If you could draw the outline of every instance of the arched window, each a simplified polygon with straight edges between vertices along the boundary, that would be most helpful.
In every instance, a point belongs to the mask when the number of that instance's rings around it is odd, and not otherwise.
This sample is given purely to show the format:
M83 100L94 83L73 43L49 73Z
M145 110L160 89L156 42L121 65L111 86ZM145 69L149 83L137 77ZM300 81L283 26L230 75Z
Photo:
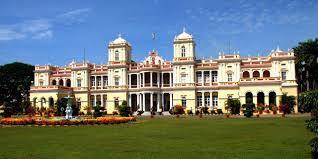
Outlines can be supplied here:
M250 75L248 71L244 71L243 74L243 78L250 78Z
M52 107L54 106L54 100L51 96L49 99L49 106Z
M263 77L270 77L270 72L267 70L266 69L263 73Z
M184 45L183 47L182 45L181 50L181 57L185 57L186 50Z
M52 80L52 85L56 85L56 80L54 80L56 79Z
M264 93L263 92L259 92L257 95L257 105L261 105L260 104L264 105Z
M36 107L37 100L36 96L34 99L33 97L33 106Z
M64 83L63 79L60 79L59 81L59 85L62 86L64 85Z
M274 92L270 92L269 95L269 102L270 106L271 104L276 105L276 93Z
M115 61L118 61L119 59L119 51L117 49L115 52Z
M260 75L259 71L254 71L253 74L254 79L256 77L260 77Z
M246 105L248 103L253 103L253 94L251 92L247 92L245 98L246 98L245 101Z
M71 87L71 80L69 79L66 80L66 85L67 87Z

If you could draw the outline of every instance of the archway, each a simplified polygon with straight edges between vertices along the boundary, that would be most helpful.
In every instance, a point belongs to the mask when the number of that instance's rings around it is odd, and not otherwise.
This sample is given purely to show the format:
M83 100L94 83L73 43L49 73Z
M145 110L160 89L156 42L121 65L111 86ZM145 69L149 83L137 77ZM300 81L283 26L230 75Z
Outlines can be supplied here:
M270 72L267 70L266 69L263 73L263 77L270 77Z
M52 85L56 85L56 80L54 80L56 79L52 80Z
M45 106L43 105L46 104L46 100L43 96L41 99L41 107Z
M264 106L264 93L263 92L259 92L257 95L257 105L263 104Z
M276 105L276 93L274 92L270 92L269 95L269 104L273 104Z
M52 107L54 106L54 100L51 96L49 99L49 106Z
M250 78L250 75L248 71L244 71L243 74L243 78Z
M248 103L253 103L253 94L251 92L247 92L245 97L245 101L246 105Z
M69 79L66 80L66 85L67 87L71 87L71 80Z
M253 77L260 77L260 75L259 71L254 71L253 73Z
M64 85L64 83L63 79L60 79L59 81L59 85L62 86Z

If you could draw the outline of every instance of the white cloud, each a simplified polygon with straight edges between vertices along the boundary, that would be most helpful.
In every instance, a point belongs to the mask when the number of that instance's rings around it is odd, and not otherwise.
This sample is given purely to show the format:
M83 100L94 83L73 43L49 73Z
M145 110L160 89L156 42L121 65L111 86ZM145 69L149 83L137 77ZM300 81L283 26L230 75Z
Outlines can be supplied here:
M50 30L46 30L48 31L41 32L33 36L32 39L43 39L52 38L53 36L53 32Z
M25 37L25 35L21 33L19 33L13 30L6 28L1 29L0 27L0 41L6 41L18 39L21 39Z
M55 18L47 18L35 19L27 20L13 24L0 24L0 41L7 41L25 38L38 39L48 39L53 37L53 31L56 25L62 26L75 24L76 23L80 23L84 22L88 12L90 12L91 8L85 8L81 9L78 9L67 12L54 17Z

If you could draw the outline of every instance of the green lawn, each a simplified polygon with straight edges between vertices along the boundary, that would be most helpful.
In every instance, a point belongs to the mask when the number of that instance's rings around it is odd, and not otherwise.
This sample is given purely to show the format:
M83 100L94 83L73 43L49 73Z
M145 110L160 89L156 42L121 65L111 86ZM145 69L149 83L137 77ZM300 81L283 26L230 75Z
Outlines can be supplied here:
M118 159L123 158L127 159L132 158L156 158L160 159L171 158L189 158L193 159L198 158L210 158L221 159L226 158L233 159L250 158L260 159L264 158L269 159L299 159L310 158L308 142L313 136L310 132L305 129L304 123L307 118L302 117L290 118L255 118L251 119L243 118L205 118L201 119L195 117L191 118L172 118L138 119L136 123L103 126L39 127L0 127L0 158L39 159L53 159L58 158L65 159L72 158L95 159L100 158L107 159L114 158Z

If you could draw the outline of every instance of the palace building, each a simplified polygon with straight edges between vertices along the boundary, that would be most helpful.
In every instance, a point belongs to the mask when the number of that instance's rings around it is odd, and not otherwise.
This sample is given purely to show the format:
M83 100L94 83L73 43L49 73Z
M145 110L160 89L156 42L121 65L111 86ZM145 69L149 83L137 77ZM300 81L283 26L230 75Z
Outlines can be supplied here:
M166 61L155 51L150 52L147 58L141 62L134 62L132 59L132 47L129 42L119 36L118 38L108 44L108 62L100 65L84 62L79 63L73 62L64 67L57 67L48 65L44 66L36 66L34 73L34 86L31 86L30 95L30 99L33 106L40 107L53 107L57 100L66 96L71 93L80 109L84 112L86 107L99 105L106 108L108 114L112 114L116 110L116 106L126 101L133 111L143 110L145 114L149 114L151 110L167 113L174 105L181 105L187 110L193 110L203 106L213 109L220 109L225 110L225 103L228 98L238 98L243 105L248 97L253 99L253 103L266 105L273 104L279 105L280 99L284 92L297 97L297 86L295 74L295 58L293 50L282 51L278 48L270 52L268 56L264 57L242 57L238 54L228 54L220 53L217 59L196 59L196 45L194 37L184 31L173 39L173 57L172 61ZM297 106L294 111L297 112Z

